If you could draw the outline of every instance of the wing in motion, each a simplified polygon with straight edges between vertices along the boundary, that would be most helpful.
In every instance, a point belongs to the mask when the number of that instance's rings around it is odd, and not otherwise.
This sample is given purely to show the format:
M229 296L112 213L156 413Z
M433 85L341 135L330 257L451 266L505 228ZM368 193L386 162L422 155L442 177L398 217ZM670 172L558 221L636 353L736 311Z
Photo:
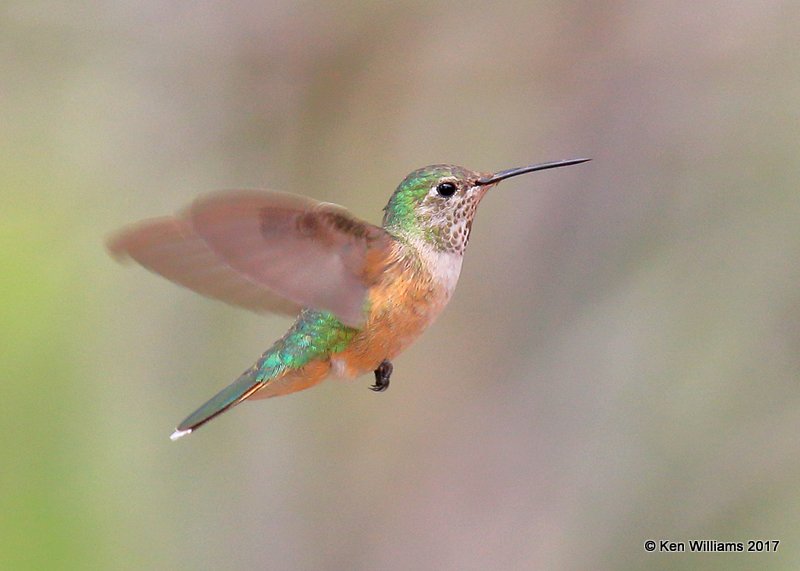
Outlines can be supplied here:
M227 191L200 198L180 215L146 220L124 229L108 241L109 250L118 258L130 257L148 269L201 294L256 311L272 311L294 314L303 306L331 311L345 324L358 327L364 320L364 302L368 289L382 273L391 258L392 237L381 228L358 219L341 207L290 194L262 191Z

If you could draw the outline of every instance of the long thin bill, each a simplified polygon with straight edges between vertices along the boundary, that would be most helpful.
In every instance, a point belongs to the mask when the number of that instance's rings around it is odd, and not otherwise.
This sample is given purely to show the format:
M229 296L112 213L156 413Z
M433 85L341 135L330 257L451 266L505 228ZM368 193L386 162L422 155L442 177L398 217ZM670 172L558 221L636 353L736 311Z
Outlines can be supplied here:
M565 160L539 164L505 170L497 172L490 176L479 179L475 182L479 185L493 184L508 178L536 171L574 165L586 162L592 160L589 158L582 158L578 159Z

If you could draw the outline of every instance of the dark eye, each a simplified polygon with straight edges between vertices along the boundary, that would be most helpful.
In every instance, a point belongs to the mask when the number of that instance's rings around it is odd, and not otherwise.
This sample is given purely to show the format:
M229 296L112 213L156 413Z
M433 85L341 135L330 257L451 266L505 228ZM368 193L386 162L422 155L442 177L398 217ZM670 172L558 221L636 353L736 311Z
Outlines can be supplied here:
M450 197L455 193L457 189L455 184L451 182L443 182L438 184L436 188L438 194L444 197Z

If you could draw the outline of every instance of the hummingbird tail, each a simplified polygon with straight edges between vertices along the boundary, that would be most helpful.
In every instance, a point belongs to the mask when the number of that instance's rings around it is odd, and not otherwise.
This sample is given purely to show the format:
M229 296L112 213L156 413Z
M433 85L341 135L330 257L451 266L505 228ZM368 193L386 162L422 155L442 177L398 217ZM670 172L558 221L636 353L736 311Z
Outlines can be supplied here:
M169 439L174 441L192 432L204 424L246 399L264 385L263 381L258 379L258 369L254 367L245 372L235 381L223 389L180 423Z
M330 371L330 363L326 360L314 360L296 368L285 368L265 374L262 367L272 354L271 349L250 369L241 375L238 379L218 393L181 422L170 437L173 441L191 433L199 427L248 398L267 398L289 394L312 387L322 381Z

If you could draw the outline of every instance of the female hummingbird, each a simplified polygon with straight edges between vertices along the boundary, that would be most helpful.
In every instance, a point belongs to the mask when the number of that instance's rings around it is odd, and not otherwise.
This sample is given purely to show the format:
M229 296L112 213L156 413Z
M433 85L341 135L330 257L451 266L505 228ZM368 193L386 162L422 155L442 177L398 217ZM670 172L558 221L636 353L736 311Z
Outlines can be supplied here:
M388 388L393 368L391 360L413 342L437 317L448 302L456 285L476 209L486 192L502 180L525 173L582 163L590 159L575 159L528 166L487 174L452 165L433 165L413 171L400 183L385 207L382 228L359 219L340 206L290 194L261 191L227 191L200 198L179 215L146 220L121 230L107 243L111 254L120 259L130 257L146 268L198 293L253 310L287 313L298 317L289 330L247 371L181 422L171 436L174 441L248 398L258 399L288 394L314 386L330 375L351 378L373 371L375 392Z

